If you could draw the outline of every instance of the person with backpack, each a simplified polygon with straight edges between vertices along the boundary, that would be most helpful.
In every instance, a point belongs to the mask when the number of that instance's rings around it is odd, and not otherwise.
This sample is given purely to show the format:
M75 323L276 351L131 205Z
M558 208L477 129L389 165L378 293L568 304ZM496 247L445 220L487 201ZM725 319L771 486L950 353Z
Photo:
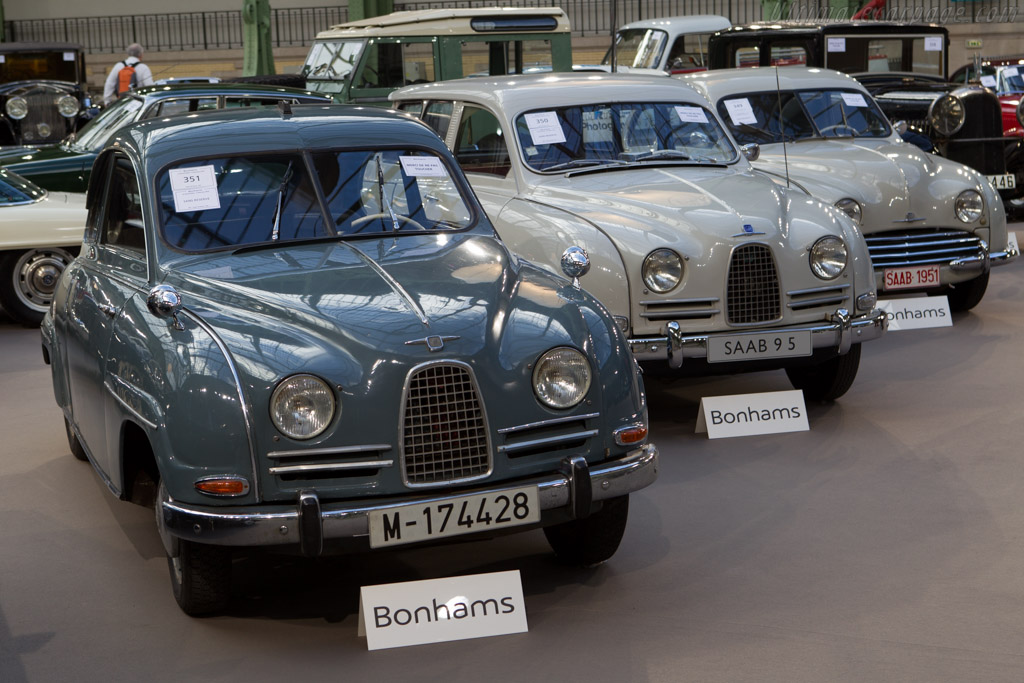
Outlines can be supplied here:
M133 43L127 47L128 57L114 65L107 77L104 88L104 102L109 104L133 89L154 83L151 71L141 60L144 50L138 43Z

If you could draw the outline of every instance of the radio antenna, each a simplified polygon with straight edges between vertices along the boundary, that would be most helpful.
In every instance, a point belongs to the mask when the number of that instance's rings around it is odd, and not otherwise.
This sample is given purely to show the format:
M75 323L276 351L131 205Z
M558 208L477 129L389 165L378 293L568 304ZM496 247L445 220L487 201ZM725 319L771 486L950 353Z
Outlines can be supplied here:
M782 141L782 146L784 157L785 174L786 178L787 188L791 187L790 176L788 168L788 155L786 147L786 137L783 118L781 91L779 72L778 66L776 64L775 71L777 86L778 110L780 134Z

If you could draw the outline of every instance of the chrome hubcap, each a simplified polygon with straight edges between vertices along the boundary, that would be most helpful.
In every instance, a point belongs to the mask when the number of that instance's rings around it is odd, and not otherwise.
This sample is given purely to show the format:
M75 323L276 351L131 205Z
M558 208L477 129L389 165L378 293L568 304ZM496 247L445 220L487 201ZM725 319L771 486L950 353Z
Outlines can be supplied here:
M53 297L60 275L73 258L69 253L60 249L46 249L27 252L21 256L14 271L15 283L15 290L23 304L30 308L45 313Z

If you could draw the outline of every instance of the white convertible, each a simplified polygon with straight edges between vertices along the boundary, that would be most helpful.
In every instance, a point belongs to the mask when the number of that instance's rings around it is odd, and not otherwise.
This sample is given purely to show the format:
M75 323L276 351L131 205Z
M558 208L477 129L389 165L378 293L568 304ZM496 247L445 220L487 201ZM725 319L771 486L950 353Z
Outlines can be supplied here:
M585 247L592 265L583 285L606 305L628 336L634 355L650 369L699 374L785 367L793 384L810 398L834 399L851 386L859 364L860 343L880 336L886 328L885 316L876 309L876 291L867 249L857 227L847 215L797 190L789 191L753 169L701 95L675 80L653 76L582 73L457 80L404 88L391 95L395 105L420 117L452 147L502 238L521 256L558 272L563 247L574 243Z
M864 87L848 75L819 68L788 67L779 69L730 69L687 75L682 80L706 94L738 142L760 145L759 156L752 164L785 184L788 180L813 195L844 210L862 227L873 261L879 293L918 291L947 294L952 310L968 310L980 302L987 288L990 267L1011 262L1019 253L1008 241L1005 212L999 195L980 173L962 164L925 152L903 141Z
M46 191L7 169L0 169L0 306L15 320L28 325L39 325L51 301L60 274L77 253L82 242L86 219L85 195Z

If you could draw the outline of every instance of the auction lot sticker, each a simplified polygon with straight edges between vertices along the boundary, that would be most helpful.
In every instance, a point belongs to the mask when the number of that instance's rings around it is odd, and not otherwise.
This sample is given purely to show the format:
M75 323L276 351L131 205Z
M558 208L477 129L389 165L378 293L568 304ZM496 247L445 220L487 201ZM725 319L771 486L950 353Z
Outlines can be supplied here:
M710 397L702 397L695 433L707 433L710 439L801 431L809 431L803 392L799 390Z
M525 632L528 630L520 572L515 570L483 574L361 587L359 636L366 635L368 649L372 650Z
M887 314L888 320L888 331L895 331L942 327L948 327L953 325L947 296L940 296L887 299L883 299L878 301L878 308Z
M210 165L178 169L168 170L176 213L189 212L220 208L220 204L214 166Z

